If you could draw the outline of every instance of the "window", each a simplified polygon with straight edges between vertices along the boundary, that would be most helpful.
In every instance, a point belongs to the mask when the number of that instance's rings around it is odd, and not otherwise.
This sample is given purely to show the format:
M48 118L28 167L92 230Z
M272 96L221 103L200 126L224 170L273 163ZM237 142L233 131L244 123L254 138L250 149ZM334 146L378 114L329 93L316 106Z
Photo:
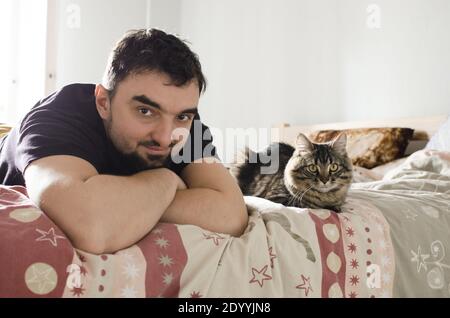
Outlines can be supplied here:
M0 5L0 37L2 41L2 47L0 53L1 70L0 75L0 123L15 124L37 101L43 97L45 90L45 67L47 20L47 0L1 0Z

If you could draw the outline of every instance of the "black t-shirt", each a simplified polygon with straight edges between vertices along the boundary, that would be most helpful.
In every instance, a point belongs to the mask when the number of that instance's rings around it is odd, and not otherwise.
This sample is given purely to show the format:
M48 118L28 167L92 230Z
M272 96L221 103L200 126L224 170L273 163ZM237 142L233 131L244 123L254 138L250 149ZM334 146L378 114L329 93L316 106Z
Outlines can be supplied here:
M83 159L91 163L96 169L99 174L122 175L129 175L139 172L127 165L125 159L112 143L106 134L102 119L97 112L94 93L96 85L90 84L73 84L67 86L38 102L24 117L18 126L14 127L9 134L0 139L0 180L3 185L25 185L23 173L28 164L35 160L52 155L72 155ZM174 159L169 156L164 166L179 174L191 161L204 157L217 156L215 148L212 143L212 137L208 128L200 122L200 117L196 116L191 128L189 137L181 152Z

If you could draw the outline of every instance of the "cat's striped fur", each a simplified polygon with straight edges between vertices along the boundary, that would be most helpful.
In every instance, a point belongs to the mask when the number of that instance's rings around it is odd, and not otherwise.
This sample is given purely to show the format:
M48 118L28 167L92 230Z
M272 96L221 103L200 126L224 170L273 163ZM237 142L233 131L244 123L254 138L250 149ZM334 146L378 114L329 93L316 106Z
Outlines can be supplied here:
M264 152L256 153L247 148L244 153L244 158L232 167L231 171L237 180L244 195L256 196L289 206L305 208L325 208L339 212L345 200L352 178L352 165L346 151L346 135L342 134L329 143L313 143L305 135L300 134L297 139L296 148L284 143L272 143ZM261 168L268 166L272 163L262 163L261 156L279 159L279 166L276 172L271 174L261 174Z

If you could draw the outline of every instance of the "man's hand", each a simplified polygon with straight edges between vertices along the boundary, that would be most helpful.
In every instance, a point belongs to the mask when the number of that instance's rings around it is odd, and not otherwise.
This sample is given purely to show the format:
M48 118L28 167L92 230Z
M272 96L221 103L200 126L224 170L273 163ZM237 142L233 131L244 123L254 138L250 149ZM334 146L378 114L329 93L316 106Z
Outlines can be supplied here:
M182 173L182 178L186 182L188 189L184 191L177 191L175 198L161 218L161 221L180 224L191 224L199 226L210 231L229 234L235 236L240 236L247 226L248 218L247 212L242 193L237 184L233 178L220 162L210 163L197 161L187 166Z
M173 172L173 177L176 178L177 182L177 191L184 190L186 190L187 189L187 185L185 183L179 176L174 173Z

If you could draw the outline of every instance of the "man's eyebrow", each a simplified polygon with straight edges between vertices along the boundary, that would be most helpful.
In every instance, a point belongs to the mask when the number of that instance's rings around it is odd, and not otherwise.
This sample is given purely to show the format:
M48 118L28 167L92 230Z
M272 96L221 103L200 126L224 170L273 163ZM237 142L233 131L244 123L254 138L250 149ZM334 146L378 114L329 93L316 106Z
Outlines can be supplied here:
M154 107L158 109L161 109L161 106L157 103L151 100L151 99L144 95L140 95L138 96L133 96L132 100L134 100L150 106Z
M190 109L186 109L180 112L180 114L184 114L188 113L196 115L198 114L198 109L196 108L188 108Z
M134 100L152 107L156 108L160 110L163 110L161 106L156 102L151 100L151 99L144 95L140 95L138 96L133 96L132 100ZM191 108L189 108L184 110L180 112L180 114L184 114L188 113L196 115L198 114L198 109L195 107Z

